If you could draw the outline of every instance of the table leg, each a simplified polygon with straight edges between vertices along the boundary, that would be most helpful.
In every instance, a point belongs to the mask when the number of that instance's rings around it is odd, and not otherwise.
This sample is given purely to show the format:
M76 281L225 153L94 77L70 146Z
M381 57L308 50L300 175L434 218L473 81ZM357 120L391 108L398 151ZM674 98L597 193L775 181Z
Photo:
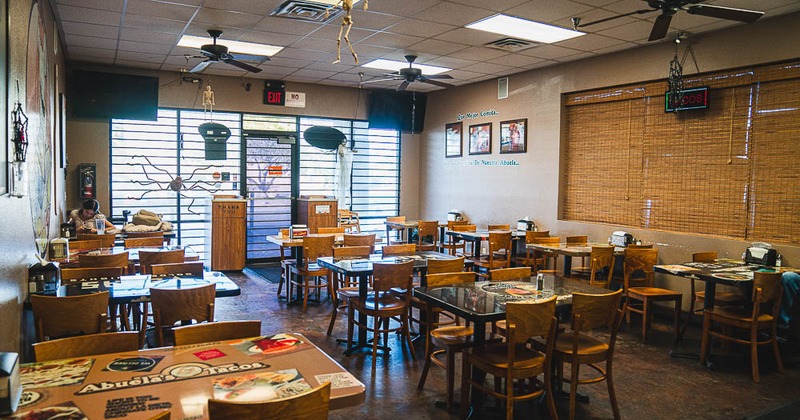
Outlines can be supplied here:
M569 276L571 274L572 256L568 255L565 255L564 262L564 274L565 276Z
M713 309L714 305L716 283L712 281L705 281L705 296L703 304L704 310ZM694 352L682 352L674 350L669 350L669 355L674 358L698 360L700 359L700 350L698 349ZM713 363L709 360L705 364L709 369L713 368ZM696 280L695 278L689 277L690 281ZM694 295L689 298L694 299Z
M473 387L471 390L470 399L470 405L468 417L474 419L481 418L480 411L481 413L484 398L483 393ZM473 326L474 330L473 335L473 344L476 348L485 344L485 334L486 324L482 321L473 321ZM471 374L472 379L474 382L481 383L485 380L486 373L473 366Z

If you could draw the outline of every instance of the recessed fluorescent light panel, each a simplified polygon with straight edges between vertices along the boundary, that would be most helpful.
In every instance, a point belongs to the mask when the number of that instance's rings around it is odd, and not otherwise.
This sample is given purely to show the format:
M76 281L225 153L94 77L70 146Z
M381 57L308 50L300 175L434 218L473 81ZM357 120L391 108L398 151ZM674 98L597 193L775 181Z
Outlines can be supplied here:
M563 28L510 16L499 14L494 16L477 21L467 25L465 27L503 35L544 43L553 43L580 36L585 35L585 33L578 31Z
M398 71L402 68L408 68L408 62L403 62L383 59L379 59L362 65L362 67L380 69L394 71ZM413 67L421 70L424 75L433 75L443 73L452 70L451 68L447 68L421 64L414 64Z
M283 47L274 46L263 44L226 40L218 40L218 44L228 47L230 52L253 55L264 56L272 56L281 51ZM201 37L185 35L179 40L177 45L183 47L195 48L199 49L202 45L214 43L212 39L208 37Z

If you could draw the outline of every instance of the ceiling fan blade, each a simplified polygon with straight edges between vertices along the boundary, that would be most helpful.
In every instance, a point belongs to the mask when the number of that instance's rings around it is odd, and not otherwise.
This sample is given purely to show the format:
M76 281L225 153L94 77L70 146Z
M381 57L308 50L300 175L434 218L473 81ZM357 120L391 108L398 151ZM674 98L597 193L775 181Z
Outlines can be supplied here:
M405 80L398 86L397 90L398 92L405 91L408 86L410 83L409 81Z
M220 58L217 55L211 52L200 49L200 50L197 51L202 55L200 56L206 57L212 60L216 61Z
M580 24L576 25L576 29L597 24L606 22L633 15L638 14L642 14L652 12L659 9L642 9L644 10L639 10L632 12L622 14L613 16L595 21Z
M229 57L224 57L221 61L247 71L254 73L258 73L262 71L262 69L255 67L245 63L241 62Z
M431 81L429 77L422 77L418 79L418 80L422 82L427 83L446 88L450 87L454 87L455 86L447 83L441 82L440 82L436 80L432 80Z
M689 7L686 11L691 14L743 22L754 22L764 15L764 11L756 11L719 6L711 5L700 4Z
M199 63L193 68L188 72L192 73L199 73L203 71L207 67L215 61L208 59Z
M648 41L652 41L661 39L665 38L669 29L672 18L672 14L660 14L656 19L653 27L649 36Z

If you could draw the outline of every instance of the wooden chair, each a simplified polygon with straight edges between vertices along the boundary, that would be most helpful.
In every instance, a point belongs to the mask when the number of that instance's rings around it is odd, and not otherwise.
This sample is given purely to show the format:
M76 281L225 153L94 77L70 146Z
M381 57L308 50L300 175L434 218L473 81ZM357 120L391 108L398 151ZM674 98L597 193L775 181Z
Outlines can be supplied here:
M344 227L347 231L352 233L354 231L361 234L360 221L358 213L354 212L344 209L338 209L338 223L340 227Z
M447 410L451 411L452 407L455 370L455 356L461 353L463 349L471 344L471 338L474 332L472 327L455 325L449 326L439 326L437 314L428 306L429 329L426 338L426 351L425 364L418 385L419 390L423 389L431 364L444 368L446 373L447 399ZM436 274L428 274L428 287L439 287L475 283L475 277L473 272L451 272ZM438 360L440 355L444 355L445 361Z
M324 235L332 234L335 235L340 234L344 234L346 229L343 227L321 227L317 228L317 234Z
M147 232L126 232L127 238L150 238L157 237L162 239L162 243L168 245L170 244L170 238L165 238L164 231L151 231Z
M465 257L461 257L452 259L431 259L427 261L427 274L432 274L449 273L460 272L464 270L465 261Z
M554 348L554 359L557 364L557 376L561 382L566 381L570 383L570 419L575 419L575 405L578 385L606 381L614 419L620 419L620 414L613 385L612 372L612 363L617 335L625 310L620 308L622 289L608 294L595 295L572 293L572 319L571 330L558 335ZM579 379L580 365L587 365L600 375L595 377L584 379ZM610 332L606 339L604 334L601 339L589 332L599 328L607 328ZM563 367L566 362L571 366L570 379L564 379ZM605 360L605 368L597 364Z
M110 333L99 333L51 340L32 344L37 362L113 353L124 352L136 352L139 348L138 332L114 332Z
M173 328L175 346L182 346L192 344L220 341L232 340L242 338L257 337L261 335L261 320L239 320L235 321L230 321L210 322L178 327Z
M411 310L409 315L410 323L417 323L421 331L424 324L428 330L432 327L431 320L436 320L435 324L439 326L456 324L456 316L437 307L430 309L434 313L434 318L427 316L423 319L422 314L426 314L429 309L427 303L412 295L411 302ZM464 269L464 257L448 260L436 260L432 259L427 261L427 267L424 276L427 283L427 274L453 273L462 272ZM420 316L415 318L412 311L415 307L419 312ZM438 320L441 315L448 319L442 322ZM423 279L420 277L420 284L428 284L423 282ZM474 272L470 272L474 281ZM419 286L415 281L414 286Z
M487 230L492 231L505 231L510 230L510 224L490 224L487 226Z
M517 256L515 259L515 265L525 265L534 268L538 265L544 264L545 260L541 258L537 260L533 257L534 251L526 247L526 251L524 255ZM537 238L546 237L550 237L550 231L526 231L526 236L525 241L526 245L534 243Z
M416 246L418 251L424 251L422 250L432 251L436 249L437 244L439 241L439 232L438 221L419 221L417 229L417 241Z
M639 249L625 248L623 285L624 293L627 298L626 319L630 323L630 312L642 314L642 342L646 342L646 336L652 317L652 302L663 301L674 302L674 325L675 345L679 339L679 324L682 298L682 294L668 289L653 287L654 279L654 271L653 267L657 262L658 250L643 248ZM635 272L644 272L644 277L636 279L632 276ZM637 302L641 302L641 306L632 306ZM641 286L632 286L632 284L641 284Z
M382 247L382 255L386 257L387 256L393 256L414 254L416 251L416 244L398 244L396 245L387 245Z
M615 263L615 258L614 254L615 246L591 246L590 266L573 268L572 272L576 274L581 274L588 275L590 284L605 288L609 288L612 279ZM602 274L605 278L598 277L598 274Z
M347 340L348 344L348 351L351 347L354 327L357 326L373 333L372 369L373 375L375 371L379 337L383 335L384 346L388 339L388 333L398 331L405 337L411 356L415 358L414 348L411 341L409 321L409 312L413 275L414 261L408 261L404 263L373 263L373 289L363 302L359 297L351 298L348 310L349 319ZM374 318L374 323L361 324L355 314L356 311L368 317ZM400 289L406 292L400 296L391 293L392 289ZM391 317L399 322L399 327L391 327L390 322Z
M213 322L216 284L209 285L192 288L180 289L166 289L150 288L150 297L158 347L164 346L164 339L163 328L167 327L171 330L177 321L185 322L194 321L198 323L205 321ZM146 328L140 328L140 343L144 344L145 332ZM147 306L145 306L143 319L147 319Z
M566 246L584 246L588 245L588 236L584 235L580 235L576 236L565 236L565 242ZM581 257L581 266L586 266L586 257Z
M141 274L151 274L151 266L155 264L166 264L183 263L185 259L185 249L174 249L176 250L160 251L145 251L143 250L139 252L139 265Z
M59 338L77 335L102 333L106 331L107 313L109 297L109 292L105 291L86 295L59 297L31 294L30 299L33 312L37 341L40 342L46 339Z
M395 243L401 243L401 235L402 229L399 229L391 227L391 228L387 226L387 245L392 245L392 241L388 235L392 232L397 232L398 237ZM386 218L386 222L402 223L406 222L406 216L391 216Z
M122 269L119 267L112 267L108 268L61 268L61 278L62 284L66 284L75 283L88 280L98 280L103 279L118 280L122 274Z
M442 251L454 256L457 255L457 252L460 248L462 255L465 251L466 242L462 239L449 235L444 235L440 240L438 246ZM469 222L465 220L459 221L447 221L447 231L454 231L455 226L469 225Z
M332 295L333 303L327 335L331 335L339 311L346 315L350 299L354 297L358 297L359 291L358 279L353 279L333 273L335 277L332 282L333 291ZM363 245L365 246L355 246L335 247L333 250L333 256L335 259L353 257L368 258L371 253L371 246Z
M531 267L516 267L512 268L507 268L491 270L489 272L489 281L493 282L514 280L519 281L529 281L532 275L532 271Z
M758 360L758 346L771 344L779 373L783 373L784 369L777 341L777 322L784 290L781 272L755 272L753 282L752 307L716 307L704 311L701 347L701 362L705 363L709 349L711 336L727 341L749 346L751 359L751 379L758 384L760 380ZM741 338L728 332L731 327L748 332L747 338ZM711 329L713 321L725 326L722 332L718 332ZM765 335L760 336L760 332Z
M370 234L349 234L345 233L343 239L343 246L370 246L370 253L374 253L375 247L376 236L374 233Z
M172 275L181 275L199 278L203 278L204 274L204 263L200 261L196 261L194 262L158 264L152 264L150 267L150 274L154 277L162 277Z
M480 273L480 269L488 271L500 268L505 268L510 267L510 263L512 240L512 234L509 230L504 232L489 232L488 243L489 241L488 255L483 256L479 259L474 259L474 267L476 272L483 277L488 277L488 273L484 274ZM501 251L507 251L504 258L497 258L497 253Z
M116 233L101 234L91 233L77 233L77 240L100 240L102 248L110 248L114 247L116 240Z
M651 249L653 248L653 244L628 244L626 247L626 249Z
M507 324L507 342L493 343L478 347L467 348L463 352L461 395L461 418L466 418L469 405L468 398L472 387L506 402L506 420L513 420L514 402L540 398L544 394L551 418L557 418L553 397L551 375L551 361L558 322L555 316L556 296L547 300L535 303L510 302L506 304ZM484 386L483 380L475 381L470 374L473 368L492 375L496 378L505 379L505 394ZM529 393L515 395L514 390L522 388L514 385L514 381L537 377L544 373L543 386ZM544 354L527 346L531 339L543 337L546 342Z
M696 285L697 281L692 279L690 283L691 288L690 293L691 298L690 302L690 306L686 321L683 326L680 333L679 340L683 338L685 332L694 314L699 314L703 312L705 297L705 290L697 290ZM744 298L740 293L726 292L720 292L718 289L715 293L715 306L730 306L739 305L744 303ZM699 262L712 263L716 261L718 257L718 253L714 250L709 252L699 252L693 254L693 262Z
M557 268L558 254L551 252L547 252L532 250L530 258L537 263L532 266L534 274L544 273L555 274L558 272ZM552 246L559 246L561 239L560 237L533 237L531 243ZM548 262L552 260L552 269L548 269ZM539 262L540 258L542 262L541 265L543 268L539 270Z
M69 242L70 250L77 251L94 250L98 249L102 247L102 241L98 240L73 240Z
M209 420L252 420L275 419L310 420L324 420L328 419L331 385L329 381L320 386L302 394L287 398L260 402L241 402L211 399L208 400Z
M82 254L78 256L78 264L80 268L120 268L123 275L131 273L128 251L118 254L92 255ZM109 307L110 318L116 327L116 319L119 315L120 323L120 328L124 330L130 330L130 323L128 317L128 305L122 304L114 304Z
M329 270L320 266L316 261L321 257L332 256L335 240L335 235L314 235L303 238L303 261L291 267L291 273L293 276L289 282L289 297L292 293L293 286L301 288L304 295L302 310L306 312L308 299L312 290L316 290L318 298L320 289L327 288L333 300L332 285L329 280L331 277ZM322 281L323 276L326 280Z
M153 247L158 248L163 247L164 243L163 241L163 237L143 237L139 238L131 238L125 239L124 244L124 248L138 248Z

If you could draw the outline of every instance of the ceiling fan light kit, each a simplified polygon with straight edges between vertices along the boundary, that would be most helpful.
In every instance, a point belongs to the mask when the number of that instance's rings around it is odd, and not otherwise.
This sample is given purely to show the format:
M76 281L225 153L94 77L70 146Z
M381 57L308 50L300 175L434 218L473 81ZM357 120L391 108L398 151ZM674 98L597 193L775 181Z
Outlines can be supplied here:
M452 76L444 74L439 74L423 75L422 69L413 66L414 61L417 59L417 55L406 55L405 58L408 63L408 67L400 68L398 71L384 74L384 78L376 79L360 82L360 85L385 81L400 80L402 81L396 90L399 92L406 90L410 83L417 82L427 83L441 87L454 87L454 85L438 81L437 79L452 79ZM367 64L363 66L369 67Z

